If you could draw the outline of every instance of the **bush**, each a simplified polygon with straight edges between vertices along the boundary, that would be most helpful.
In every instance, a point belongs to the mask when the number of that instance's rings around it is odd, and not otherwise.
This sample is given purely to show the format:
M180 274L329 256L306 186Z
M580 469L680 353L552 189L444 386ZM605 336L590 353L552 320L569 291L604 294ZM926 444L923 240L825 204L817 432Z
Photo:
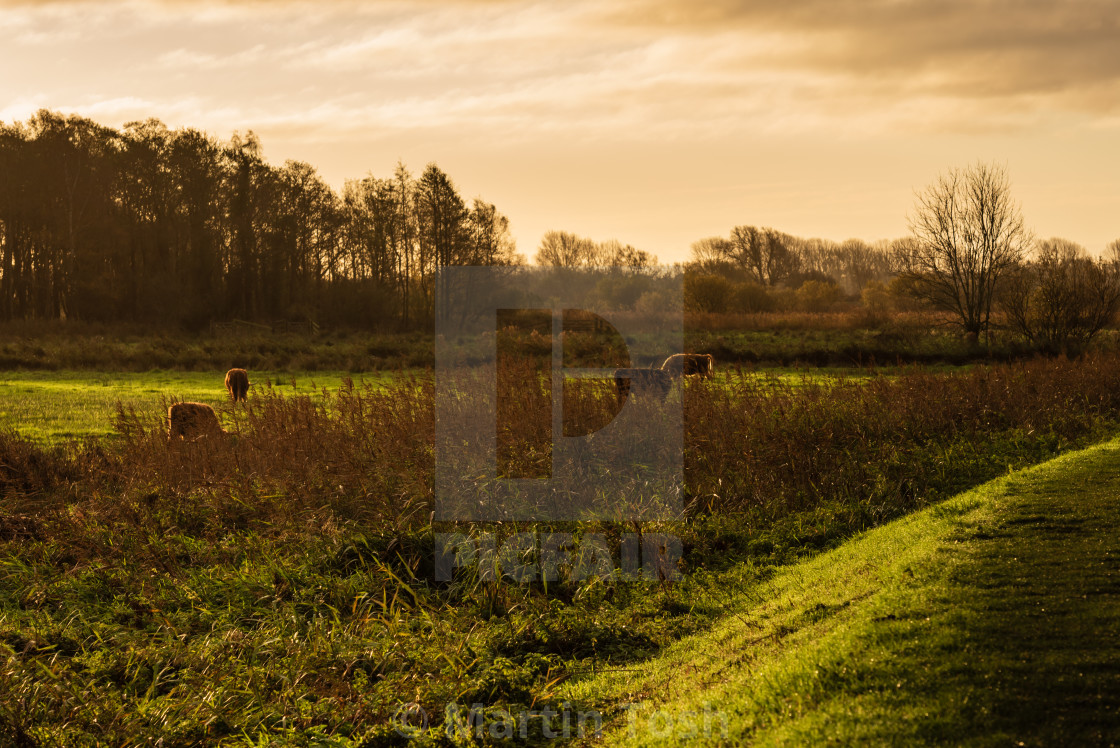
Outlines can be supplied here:
M861 303L865 312L865 318L868 325L876 327L885 323L890 317L894 309L893 296L884 284L873 279L863 289L860 296Z
M760 508L767 516L778 517L832 502L870 504L886 514L901 511L972 484L978 477L998 474L1007 468L1006 456L1019 450L1050 449L1092 435L1104 425L1112 429L1120 417L1120 356L1097 354L1076 362L1060 359L981 367L962 374L944 375L915 370L893 377L873 377L867 381L764 381L757 375L732 376L730 385L696 383L686 401L686 479L691 496L704 497L716 511L731 512Z
M914 312L934 309L931 304L921 298L914 279L908 276L901 275L893 278L887 285L887 290L891 298L894 309L900 312Z
M686 274L684 278L684 304L687 311L711 313L726 313L733 289L732 284L728 279L718 275L704 275Z
M735 311L749 313L757 313L774 311L777 306L777 301L770 293L766 286L752 282L747 282L736 285L733 290L732 303Z
M836 303L842 300L843 294L838 285L832 281L809 280L802 284L796 291L796 298L799 307L807 312L818 313L829 311Z
M60 449L42 451L12 432L0 432L0 496L9 495L25 497L38 497L54 489L74 476L74 470Z
M647 291L641 295L634 306L634 310L640 315L649 316L660 315L673 310L680 311L680 297L676 296L675 298L663 291Z

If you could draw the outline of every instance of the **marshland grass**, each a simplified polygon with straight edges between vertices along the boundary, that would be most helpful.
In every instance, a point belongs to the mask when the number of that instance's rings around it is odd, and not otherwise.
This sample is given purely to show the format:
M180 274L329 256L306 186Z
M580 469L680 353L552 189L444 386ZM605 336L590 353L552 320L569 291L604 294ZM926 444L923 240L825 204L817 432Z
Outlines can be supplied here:
M161 414L162 399L205 402L220 408L228 399L222 379L225 371L151 371L147 372L66 370L62 371L0 371L0 429L7 429L41 444L52 445L85 438L114 436L112 418L118 403L139 413L152 416ZM774 387L829 382L840 379L856 381L899 374L907 367L865 368L763 368L727 366L716 372L715 381L726 384L752 376L760 385ZM278 371L250 372L254 386L262 389L269 386L283 393L321 395L323 391L335 392L348 379L358 384L369 383L384 387L398 377L416 374L417 370L357 373L344 371ZM957 367L944 366L932 370L948 372L957 371Z
M783 566L837 546L851 536L1000 475L1113 434L1120 423L1120 357L1099 354L1076 361L1046 360L976 367L957 373L910 370L866 379L760 383L749 371L713 383L689 381L680 394L685 426L684 493L681 516L639 528L674 534L682 540L684 578L673 584L582 579L544 585L488 580L468 568L446 583L433 580L436 532L507 534L527 530L601 533L617 559L622 535L639 529L627 522L455 525L433 522L433 382L428 374L404 375L387 385L347 382L327 393L256 389L246 405L221 405L226 424L237 437L168 448L161 414L124 408L113 417L116 438L43 447L11 434L0 436L0 726L43 744L128 744L163 738L165 745L333 741L335 745L392 744L394 713L407 702L422 706L437 726L450 702L511 709L560 703L564 680L591 669L637 667L683 636L712 625ZM577 417L594 418L604 395L591 392L573 405ZM510 419L531 421L532 400L511 396Z

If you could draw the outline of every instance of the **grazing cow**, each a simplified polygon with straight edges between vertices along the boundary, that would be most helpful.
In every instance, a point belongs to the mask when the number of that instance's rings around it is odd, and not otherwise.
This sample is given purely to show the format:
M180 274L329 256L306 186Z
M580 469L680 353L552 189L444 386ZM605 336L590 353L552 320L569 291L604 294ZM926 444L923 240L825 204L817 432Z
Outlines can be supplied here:
M251 384L249 381L247 373L244 369L235 368L229 370L225 377L225 386L231 397L234 402L246 399L248 389Z
M641 391L652 393L663 399L669 391L671 381L668 373L659 369L626 368L615 370L614 377L618 403L620 407L629 394L633 383L637 383Z
M168 411L169 432L168 437L169 445L177 440L194 441L200 438L215 436L223 436L227 433L221 428L218 418L213 408L208 404L193 402L182 402L172 404Z
M665 360L660 368L675 378L687 375L697 375L703 378L710 378L713 372L714 360L711 354L682 353L672 355Z

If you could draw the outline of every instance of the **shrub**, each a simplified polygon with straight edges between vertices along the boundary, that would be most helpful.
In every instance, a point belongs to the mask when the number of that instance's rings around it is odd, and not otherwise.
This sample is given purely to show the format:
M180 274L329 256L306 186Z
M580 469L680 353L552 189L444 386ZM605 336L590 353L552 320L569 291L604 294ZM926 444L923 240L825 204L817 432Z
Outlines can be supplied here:
M802 284L796 291L796 298L799 307L805 311L813 313L819 313L828 311L843 298L843 294L836 282L828 281L809 280Z
M754 313L774 311L778 304L765 286L751 281L735 285L733 290L732 305L736 311L750 313Z
M730 281L720 275L704 275L686 274L684 278L684 299L685 309L689 311L713 313L726 312L733 288Z

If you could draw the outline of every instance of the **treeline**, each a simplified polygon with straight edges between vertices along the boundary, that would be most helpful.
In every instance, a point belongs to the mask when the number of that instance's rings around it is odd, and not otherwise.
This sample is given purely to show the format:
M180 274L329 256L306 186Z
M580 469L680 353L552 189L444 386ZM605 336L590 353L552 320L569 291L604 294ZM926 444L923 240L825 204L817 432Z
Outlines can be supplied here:
M873 245L858 239L851 239L841 243L820 239L802 239L774 229L743 225L734 227L728 237L711 237L692 243L692 266L697 271L721 275L731 280L746 281L769 287L789 286L796 287L809 280L834 283L848 294L858 294L870 280L888 278L900 270L896 245L906 240L880 242Z
M855 238L839 243L821 239L802 239L774 229L743 225L733 228L729 237L711 237L692 243L690 261L670 268L657 266L657 257L614 239L600 242L565 231L548 231L543 237L533 261L538 265L572 267L615 267L632 272L628 287L659 277L683 277L686 310L707 313L749 313L798 310L813 312L828 311L838 305L850 307L863 301L878 307L894 299L901 306L911 305L899 283L892 289L886 287L902 273L902 259L913 240L902 239L871 244Z
M947 241L939 245L937 237L954 237L957 233L941 231L951 218L933 214L931 221L933 236L914 236L870 244L854 238L841 243L795 237L769 228L735 226L729 238L715 237L695 242L684 273L684 303L689 312L724 313L863 311L865 321L885 320L892 312L925 308L946 312L971 336L1003 330L1029 347L1047 353L1080 353L1104 327L1115 323L1120 307L1120 239L1110 243L1101 257L1094 259L1084 247L1063 238L1038 239L1022 228L1013 248L1006 240L994 239L981 245L1004 251L985 253ZM982 226L958 231L961 235L980 236Z
M101 321L151 321L201 327L213 319L302 320L387 329L416 327L431 323L435 268L440 265L499 265L519 262L506 218L493 205L477 198L468 206L449 177L432 163L415 179L402 164L389 179L371 177L347 182L340 196L308 164L290 160L278 169L263 160L260 142L251 132L223 143L195 129L170 130L157 120L129 123L118 131L84 118L42 110L25 123L0 124L0 319L79 319Z
M748 313L795 310L822 313L845 303L859 302L879 308L891 304L904 306L911 302L896 281L903 271L905 251L911 240L901 239L871 244L859 239L836 242L815 238L801 238L770 228L741 225L733 228L728 237L709 237L693 243L685 277L685 303L690 310L709 313L732 312Z

